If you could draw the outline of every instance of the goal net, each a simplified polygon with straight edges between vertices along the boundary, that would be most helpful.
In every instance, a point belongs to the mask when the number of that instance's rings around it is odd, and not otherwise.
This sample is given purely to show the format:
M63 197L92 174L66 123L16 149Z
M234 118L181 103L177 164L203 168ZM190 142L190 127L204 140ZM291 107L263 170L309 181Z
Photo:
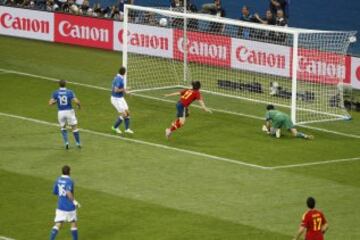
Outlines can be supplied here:
M217 96L221 96L221 103L222 107L234 102L231 98L243 103L234 107L246 109L255 113L264 113L263 104L273 104L279 107L288 109L294 123L299 124L341 119L345 119L349 117L343 103L343 88L346 71L346 54L351 38L355 36L355 32L336 32L301 29L273 26L254 23L250 23L208 15L187 13L130 5L126 5L124 12L124 26L123 43L123 63L127 68L127 83L132 91L160 90L169 88L188 87L192 81L199 80L202 84L202 91Z

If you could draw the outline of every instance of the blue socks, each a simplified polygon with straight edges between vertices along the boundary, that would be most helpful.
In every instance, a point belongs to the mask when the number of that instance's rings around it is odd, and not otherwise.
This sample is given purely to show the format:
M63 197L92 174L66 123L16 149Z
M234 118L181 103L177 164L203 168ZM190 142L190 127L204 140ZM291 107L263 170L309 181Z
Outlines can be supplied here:
M54 226L51 231L50 240L55 240L56 237L58 233L59 229L55 226Z
M56 237L59 231L59 229L55 226L54 226L51 231L50 240L55 240ZM74 240L78 240L78 229L76 228L71 228L71 232L72 238Z
M77 128L74 132L73 130L73 135L75 139L77 145L80 145L80 138L79 131Z
M71 228L72 239L74 240L78 240L78 232L77 228Z
M68 142L68 137L67 130L65 128L61 128L61 131L64 142L66 145Z
M129 116L124 119L125 123L125 129L129 129L130 125L130 117Z
M122 117L118 117L115 123L114 124L114 128L118 128L122 122L123 120L123 118Z

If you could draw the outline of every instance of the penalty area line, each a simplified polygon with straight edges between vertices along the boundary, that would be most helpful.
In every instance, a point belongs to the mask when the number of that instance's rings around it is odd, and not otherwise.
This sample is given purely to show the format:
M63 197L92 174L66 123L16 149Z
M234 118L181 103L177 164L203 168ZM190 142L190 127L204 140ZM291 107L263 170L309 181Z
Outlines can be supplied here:
M0 236L0 240L14 240L16 239L6 237L4 236Z
M61 79L56 78L39 75L28 73L13 70L5 69L0 69L0 73L5 73L26 76L41 79L49 81L56 82ZM299 125L300 127L309 129L322 132L328 133L340 136L358 139L360 139L360 135L351 134L330 130L323 128L308 126L303 125ZM212 111L226 114L244 117L260 120L264 120L264 118L258 116L230 111L218 109L210 108ZM66 81L70 84L78 86L85 87L93 89L101 90L110 92L110 89L104 87L88 84L70 81ZM177 102L172 100L154 97L141 94L137 93L133 93L132 95L143 98L155 100L170 103L174 103ZM201 108L201 107L197 105L193 105L192 107Z
M80 131L91 134L104 137L121 140L128 142L150 146L163 149L175 151L192 155L209 159L228 163L260 169L265 170L271 169L269 167L248 163L241 161L213 155L208 154L180 148L173 147L161 144L149 142L141 140L132 139L119 136L100 132L82 128L79 128ZM49 126L58 127L58 124L45 121L21 116L7 113L0 112L0 116L18 119L27 121L40 124Z
M331 160L315 162L305 163L300 164L282 165L279 166L269 167L268 170L287 169L292 168L305 167L319 165L325 165L338 163L347 162L357 161L360 160L360 157L356 157L352 158L336 159Z

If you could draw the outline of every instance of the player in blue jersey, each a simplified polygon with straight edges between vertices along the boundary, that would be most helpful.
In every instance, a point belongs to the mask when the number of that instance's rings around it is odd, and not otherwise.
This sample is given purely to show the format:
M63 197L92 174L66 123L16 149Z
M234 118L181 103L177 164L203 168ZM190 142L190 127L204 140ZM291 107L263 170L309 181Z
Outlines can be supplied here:
M116 120L114 124L111 128L114 132L120 134L122 133L119 127L124 120L125 124L125 133L129 133L131 134L135 133L130 129L130 114L128 106L124 96L126 93L125 79L126 69L125 67L121 67L118 72L118 73L114 78L112 82L111 102L117 111L119 115Z
M71 231L73 240L78 240L77 219L77 214L76 209L80 207L80 204L75 200L74 195L74 185L73 181L70 177L70 167L66 165L62 167L62 176L58 177L54 185L53 192L54 195L57 195L58 199L58 205L56 210L55 223L51 231L50 240L54 240L63 224L63 223L67 222L71 223Z
M73 101L78 107L80 110L80 101L76 97L73 91L66 88L66 80L60 80L59 83L60 88L53 93L51 98L49 101L49 105L57 104L58 110L58 119L61 129L62 136L64 141L65 147L67 150L69 147L68 135L67 133L66 126L69 125L72 129L73 134L76 142L77 147L81 148L79 131L77 127L77 119L75 115L75 112L72 106Z

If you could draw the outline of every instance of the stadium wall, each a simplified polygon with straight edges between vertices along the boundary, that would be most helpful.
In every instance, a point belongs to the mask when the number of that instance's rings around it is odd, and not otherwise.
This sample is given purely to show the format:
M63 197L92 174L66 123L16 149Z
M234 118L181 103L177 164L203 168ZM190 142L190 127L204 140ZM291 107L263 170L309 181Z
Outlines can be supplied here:
M123 39L123 31L122 22L110 20L71 15L59 13L46 12L0 6L0 34L10 36L60 43L118 51L122 51ZM268 43L245 40L205 33L189 32L187 44L189 61L197 62L205 64L270 74L279 76L288 77L292 76L291 67L291 60L292 48ZM346 56L343 64L334 64L334 59L340 57L333 53L330 59L328 53L326 58L322 58L320 53L314 54L313 50L300 50L298 77L306 81L319 81L332 84L343 78L346 84L350 84L356 89L360 89L360 58ZM128 38L129 52L174 59L182 60L184 51L183 46L183 35L181 30L152 26L136 25L136 27L129 27ZM324 59L329 59L332 61L324 62Z

